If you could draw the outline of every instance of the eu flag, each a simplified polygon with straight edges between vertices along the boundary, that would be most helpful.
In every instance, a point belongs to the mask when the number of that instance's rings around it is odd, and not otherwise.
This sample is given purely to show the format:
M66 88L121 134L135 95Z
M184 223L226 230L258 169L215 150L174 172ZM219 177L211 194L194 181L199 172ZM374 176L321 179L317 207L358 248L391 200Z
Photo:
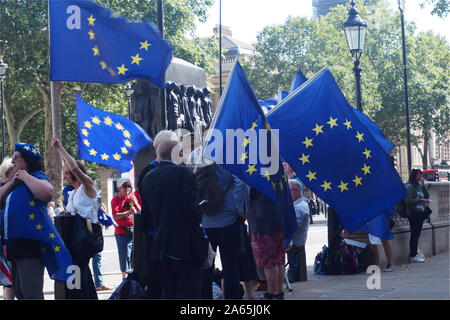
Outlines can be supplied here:
M305 82L307 81L307 79L301 70L300 68L292 81L289 93L291 93L297 89L299 87Z
M8 241L14 241L14 239L21 238L39 241L42 249L42 259L45 266L51 279L62 281L66 281L70 275L66 269L74 263L68 250L50 218L48 214L47 203L34 198L30 190L26 187L25 183L22 183L14 189L8 197L3 212L4 225L6 237ZM35 171L30 174L37 179L50 181L42 171Z
M341 220L351 233L405 197L406 191L401 179L389 160L386 148L388 144L380 145L381 136L377 133L372 135L373 128L368 127L367 122L361 121L362 114L356 113L346 100L328 69L324 68L295 91L275 109L268 113L267 118L273 128L279 128L280 140L280 152L301 179L313 192L335 209Z
M50 81L71 81L109 83L123 83L136 78L144 78L161 87L165 87L165 72L172 58L173 48L169 42L163 39L155 26L151 22L132 23L121 17L115 17L110 10L90 1L84 0L49 0L50 38Z
M205 157L213 159L249 185L253 187L278 206L281 222L284 218L284 227L285 237L289 238L296 228L295 212L293 207L287 180L279 155L278 147L274 142L271 130L257 99L238 61L236 61L216 113L212 126L213 131L212 136L206 139Z
M117 169L121 172L128 172L133 166L132 162L139 151L144 147L152 143L152 139L149 136L139 125L123 116L103 111L92 106L83 101L78 94L76 98L77 110L78 154L79 158L112 167Z

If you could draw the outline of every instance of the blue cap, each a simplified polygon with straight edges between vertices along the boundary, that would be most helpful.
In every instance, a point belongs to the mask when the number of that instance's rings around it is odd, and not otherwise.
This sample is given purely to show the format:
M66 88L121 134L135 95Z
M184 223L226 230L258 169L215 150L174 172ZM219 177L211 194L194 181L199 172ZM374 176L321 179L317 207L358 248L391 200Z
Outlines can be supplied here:
M37 160L41 159L42 157L38 150L35 146L31 144L21 143L15 143L14 151L18 151L19 152L23 155L25 154L30 157Z

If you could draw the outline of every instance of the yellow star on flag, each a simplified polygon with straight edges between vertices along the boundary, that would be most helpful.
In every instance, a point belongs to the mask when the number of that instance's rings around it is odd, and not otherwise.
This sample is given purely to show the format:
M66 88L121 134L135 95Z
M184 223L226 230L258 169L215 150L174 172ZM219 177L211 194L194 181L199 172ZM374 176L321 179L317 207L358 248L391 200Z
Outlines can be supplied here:
M117 152L113 155L113 158L118 161L120 161L121 157Z
M93 128L92 127L92 125L89 121L85 121L84 124L84 126L88 128L89 129Z
M319 133L323 133L323 129L322 131L323 125L322 126L318 126L318 124L316 124L316 127L312 129L312 130L316 132L316 137Z
M88 33L90 38L90 40L95 40L95 34L91 29Z
M144 59L142 58L140 58L138 53L137 55L136 53L136 56L131 56L132 60L131 64L132 64L136 63L134 64L140 65L140 61Z
M30 151L30 147L28 146L24 146L24 149L28 151L29 149Z
M243 163L246 161L244 160L248 158L247 153L248 152L244 153L241 155L240 161Z
M271 179L267 169L266 168L264 175L262 176L268 180L266 181L270 181L270 179Z
M312 137L311 139L309 139L306 137L305 136L305 141L302 142L304 145L305 143L306 149L311 146L313 146L312 141L313 141Z
M29 206L33 207L35 204L34 200L32 200L29 202Z
M276 191L276 189L277 183L273 181L271 183L274 191Z
M280 180L279 183L281 192L283 189L283 181Z
M126 147L121 147L121 150L123 154L128 154L128 149L127 151Z
M152 44L147 42L149 41L147 40L144 42L140 42L141 46L140 49L146 49L144 50L148 51L148 47Z
M97 46L96 46L93 48L92 49L94 53L94 56L100 55L100 54L99 50Z
M361 181L362 179L362 177L357 177L359 176L355 175L355 179L351 180L355 183L355 187L359 185L362 185Z
M33 148L32 150L33 154L37 154L39 152L37 150Z
M243 146L246 147L250 142L250 138L244 138L244 141Z
M102 61L100 61L101 68L104 70L105 69L107 69L107 65L106 62Z
M128 130L124 130L123 133L126 138L130 138L131 136L130 132Z
M304 155L302 152L302 157L298 158L301 162L302 161L303 166L306 162L310 163L309 158L310 155Z
M124 142L127 147L131 147L132 145L130 141L129 140L125 140Z
M109 126L112 126L113 122L112 120L109 116L105 118L104 119L104 123Z
M36 217L35 216L33 213L28 216L30 220L32 220Z
M125 128L118 122L119 123L115 124L116 129L121 130L122 130Z
M330 190L332 189L331 186L331 182L326 182L328 181L324 180L324 183L320 186L324 188L324 192L326 192L329 188Z
M90 142L86 139L84 139L83 142L88 148L90 146Z
M122 74L125 75L125 72L129 70L126 68L125 67L123 63L120 67L117 67L118 71L118 74Z
M251 126L250 130L253 130L258 126L256 121L252 123L252 128Z
M305 176L310 179L308 180L311 181L314 179L318 179L316 177L317 172L313 172L309 171L308 175Z
M39 225L36 225L36 230L40 230L38 231L42 230L43 226L41 224L37 224Z
M250 177L253 173L254 172L258 170L255 168L256 164L252 165L248 165L248 170L247 168L246 173L249 173Z
M348 131L351 127L352 129L351 124L351 120L350 122L347 118L346 121L344 124L346 127L347 125L347 129Z
M104 153L101 155L102 160L106 160L106 162L109 158L109 155L108 155Z
M60 246L55 246L54 249L55 252L60 252Z
M97 19L93 18L92 13L89 18L87 20L89 21L89 25L94 26L94 21Z
M55 239L56 237L54 233L50 233L49 236L51 239Z
M337 122L337 118L333 119L330 115L330 121L326 122L330 125L330 129L334 127L334 126L338 126Z
M371 152L369 149L368 151L366 147L365 150L363 153L366 157L366 159L370 158L371 156L370 152L371 154Z
M85 134L86 138L89 134L87 130L86 129L82 129L81 131L84 136Z
M97 116L95 116L91 118L92 122L98 125L100 125L101 121Z
M372 173L370 172L370 168L372 167L366 165L365 163L363 168L360 169L363 171L364 171L364 175Z
M96 156L97 152L95 149L90 149L89 151L90 155L95 156Z
M342 180L340 185L338 185L338 188L342 189L341 190L342 193L345 189L346 190L348 191L347 184L348 186L348 183L344 183Z
M363 136L365 134L361 133L360 134L357 130L357 133L356 138L360 141L358 142L364 141Z

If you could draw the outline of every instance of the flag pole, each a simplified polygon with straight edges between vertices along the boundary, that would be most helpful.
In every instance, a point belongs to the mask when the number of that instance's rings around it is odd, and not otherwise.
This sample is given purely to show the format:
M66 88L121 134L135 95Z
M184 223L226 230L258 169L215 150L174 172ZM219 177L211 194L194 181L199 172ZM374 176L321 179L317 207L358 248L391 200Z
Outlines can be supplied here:
M52 127L52 137L56 138L56 129L55 116L54 97L54 82L50 80L50 95L51 107ZM50 6L49 4L50 0L47 1L48 7L48 20L49 40L49 51L50 49L50 39L51 35L50 28L51 25L50 20ZM49 66L51 69L50 55L50 51L49 54Z

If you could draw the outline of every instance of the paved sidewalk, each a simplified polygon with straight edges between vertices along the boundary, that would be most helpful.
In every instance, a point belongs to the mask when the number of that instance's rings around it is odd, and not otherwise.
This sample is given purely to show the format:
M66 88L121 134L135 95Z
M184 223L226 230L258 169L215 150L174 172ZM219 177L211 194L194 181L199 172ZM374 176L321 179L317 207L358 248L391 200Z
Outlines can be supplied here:
M308 266L308 281L291 283L292 292L285 292L285 299L292 300L310 299L315 300L319 299L324 300L336 299L343 300L393 300L397 299L408 300L420 299L421 300L450 300L450 272L449 253L442 253L435 256L427 257L425 263L406 264L394 266L394 271L388 273L380 272L380 289L368 289L367 284L369 277L373 277L372 274L361 273L354 275L340 275L334 276L314 275L312 266ZM369 280L369 285L373 286L375 282Z

